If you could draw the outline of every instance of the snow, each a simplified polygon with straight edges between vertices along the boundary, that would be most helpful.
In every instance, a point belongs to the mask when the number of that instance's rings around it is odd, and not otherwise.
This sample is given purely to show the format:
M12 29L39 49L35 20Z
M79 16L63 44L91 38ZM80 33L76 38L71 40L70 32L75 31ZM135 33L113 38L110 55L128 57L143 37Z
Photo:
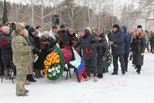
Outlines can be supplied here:
M93 80L88 81L84 81L84 80L80 83L78 83L76 79L75 74L72 74L72 78L70 78L67 80L64 78L59 79L61 80L55 81L50 81L44 78L45 79L38 79L36 83L32 83L31 85L25 87L30 90L29 96L23 97L17 97L15 94L15 84L12 84L12 82L8 80L4 80L3 83L0 83L0 103L154 103L154 61L154 55L149 53L145 53L145 63L142 70L141 75L137 74L132 66L131 62L130 61L129 67L129 71L124 77L121 73L119 69L119 75L117 76L111 76L112 71L112 67L110 67L110 73L106 74L105 73L104 79L99 79L97 83L93 82Z

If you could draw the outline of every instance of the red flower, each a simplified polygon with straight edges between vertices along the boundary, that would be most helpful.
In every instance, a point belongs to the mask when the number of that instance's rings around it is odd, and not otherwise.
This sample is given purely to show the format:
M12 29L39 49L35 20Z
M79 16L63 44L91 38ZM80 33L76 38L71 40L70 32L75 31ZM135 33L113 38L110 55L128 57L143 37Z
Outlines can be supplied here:
M8 40L7 39L3 39L2 42L2 46L5 46L9 44Z
M43 46L46 44L45 42L41 42L40 45Z
M94 51L91 49L86 48L86 52L88 55L92 53Z

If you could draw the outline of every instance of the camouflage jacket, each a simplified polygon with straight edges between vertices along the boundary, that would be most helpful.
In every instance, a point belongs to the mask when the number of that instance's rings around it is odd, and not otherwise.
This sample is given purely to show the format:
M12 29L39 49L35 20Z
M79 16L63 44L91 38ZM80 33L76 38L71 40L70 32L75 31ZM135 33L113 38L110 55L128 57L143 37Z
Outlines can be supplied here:
M27 65L31 63L32 63L32 47L28 42L25 37L21 35L14 32L12 34L13 39L12 40L12 44L13 58L13 63L16 65L21 65L26 64Z

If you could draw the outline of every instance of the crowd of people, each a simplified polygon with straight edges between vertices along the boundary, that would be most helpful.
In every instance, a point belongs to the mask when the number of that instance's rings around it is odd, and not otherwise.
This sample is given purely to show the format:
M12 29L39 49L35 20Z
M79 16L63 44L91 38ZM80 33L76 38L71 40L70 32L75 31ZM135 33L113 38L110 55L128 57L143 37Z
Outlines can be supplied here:
M36 82L35 78L43 78L42 70L44 69L44 61L47 55L52 52L57 43L61 49L79 48L80 50L79 54L84 58L85 63L87 72L87 77L84 79L87 81L91 79L91 74L93 74L93 78L94 82L97 82L97 78L103 78L103 75L106 71L107 56L112 49L113 63L113 71L112 75L118 75L118 60L120 61L121 67L121 72L124 76L128 69L128 62L129 56L133 58L132 62L135 67L137 73L140 74L144 59L144 54L146 47L149 52L154 53L154 35L152 31L150 32L146 31L144 32L141 25L138 26L137 29L131 30L127 30L127 26L122 26L122 27L117 24L113 25L111 32L107 34L108 41L105 34L101 31L96 28L88 28L79 30L76 34L73 29L68 26L63 24L59 26L52 26L51 30L47 31L43 31L43 28L40 26L33 27L29 25L25 25L21 23L9 23L5 25L0 25L0 70L1 76L5 76L5 79L9 79L9 73L8 69L6 69L10 67L11 61L15 65L16 69L16 96L25 96L29 91L25 89L24 84L28 85L32 82Z

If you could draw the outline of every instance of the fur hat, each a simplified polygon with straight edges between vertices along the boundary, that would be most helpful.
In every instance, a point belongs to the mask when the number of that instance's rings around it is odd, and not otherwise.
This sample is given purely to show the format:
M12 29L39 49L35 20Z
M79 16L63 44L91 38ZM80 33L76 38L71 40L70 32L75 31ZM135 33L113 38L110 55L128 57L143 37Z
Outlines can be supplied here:
M118 24L114 24L113 27L114 28L120 29L120 26Z

